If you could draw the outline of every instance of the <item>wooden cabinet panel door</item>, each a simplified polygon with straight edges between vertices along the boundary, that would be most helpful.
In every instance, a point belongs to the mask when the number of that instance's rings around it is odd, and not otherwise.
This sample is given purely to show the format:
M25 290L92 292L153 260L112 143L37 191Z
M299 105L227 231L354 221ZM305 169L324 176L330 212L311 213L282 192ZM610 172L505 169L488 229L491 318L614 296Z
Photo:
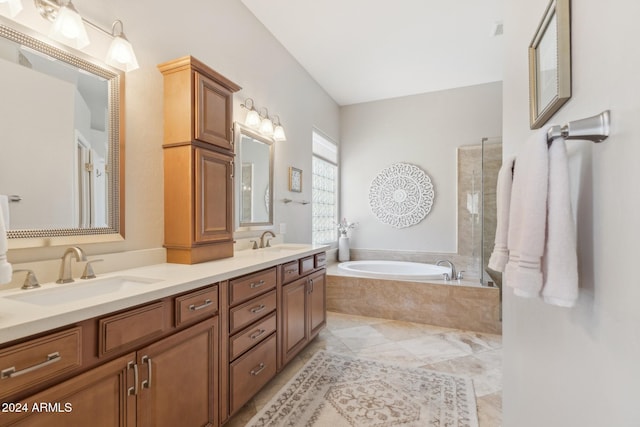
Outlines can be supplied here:
M324 271L313 274L309 279L310 283L309 284L310 290L308 294L309 300L309 329L310 327L309 339L312 339L326 323L326 285L325 281L326 275Z
M4 413L0 415L0 425L7 425L25 427L49 427L53 426L76 427L114 427L135 426L136 410L136 401L133 368L127 369L128 363L132 367L135 360L135 353L130 353L46 390L22 401L28 408L28 412Z
M138 425L144 427L213 426L217 425L218 415L217 411L218 355L218 316L162 340L138 351L137 355L140 374L140 390L138 396Z
M212 144L227 150L233 150L231 125L232 121L232 92L217 83L213 80L195 72L196 98L195 127L195 139Z
M307 332L306 296L307 292L307 277L296 281L283 287L282 300L283 331L282 335L283 343L283 362L287 363L307 341L308 337Z
M200 148L195 148L196 163L195 204L196 223L194 241L200 242L230 241L233 237L233 219L232 215L233 201L233 157Z

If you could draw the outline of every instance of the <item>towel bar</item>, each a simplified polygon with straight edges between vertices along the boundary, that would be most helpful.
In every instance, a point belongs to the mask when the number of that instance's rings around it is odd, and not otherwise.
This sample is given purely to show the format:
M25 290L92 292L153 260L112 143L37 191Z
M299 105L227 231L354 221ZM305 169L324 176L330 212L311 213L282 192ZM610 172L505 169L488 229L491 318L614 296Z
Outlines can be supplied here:
M8 201L11 202L20 202L22 199L22 197L18 195L12 195L8 196Z
M563 126L551 126L547 132L547 142L551 143L554 138L561 137L565 139L572 139L589 140L596 143L602 142L609 136L610 126L610 111L606 110L598 115L574 121L569 122Z

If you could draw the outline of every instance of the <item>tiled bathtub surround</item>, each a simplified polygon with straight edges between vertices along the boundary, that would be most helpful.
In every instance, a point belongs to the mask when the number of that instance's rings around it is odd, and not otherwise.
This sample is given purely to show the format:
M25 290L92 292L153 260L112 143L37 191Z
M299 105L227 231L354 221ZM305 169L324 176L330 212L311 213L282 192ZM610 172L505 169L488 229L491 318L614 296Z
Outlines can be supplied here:
M335 312L420 323L467 330L497 334L501 333L500 308L500 292L498 288L482 287L468 282L469 286L455 281L449 283L442 281L416 282L376 279L357 277L345 274L334 264L328 267L327 284L327 310Z

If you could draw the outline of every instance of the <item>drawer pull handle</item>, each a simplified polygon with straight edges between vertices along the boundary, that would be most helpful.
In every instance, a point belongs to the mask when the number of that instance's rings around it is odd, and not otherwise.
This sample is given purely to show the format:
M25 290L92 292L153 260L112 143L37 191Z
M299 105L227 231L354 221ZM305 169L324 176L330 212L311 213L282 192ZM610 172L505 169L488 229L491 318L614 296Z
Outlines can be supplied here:
M134 372L134 386L129 388L128 387L127 393L129 396L134 395L134 396L138 394L138 382L139 378L138 373L138 368L137 364L132 361L129 361L127 367L128 370L133 368Z
M0 372L0 379L12 378L29 373L52 364L60 361L62 358L58 352L54 352L47 355L47 360L43 362L24 369L16 372L15 366L5 369Z
M260 374L265 368L267 366L263 363L260 363L259 367L258 365L258 369L254 369L250 371L250 373L252 376L256 376Z
M250 310L251 313L256 314L262 312L266 307L264 304L260 304L260 305L251 309Z
M151 388L152 382L152 362L151 358L146 355L142 357L141 361L144 365L146 362L148 371L148 376L147 380L143 381L141 385L142 385L142 388L146 388L147 389Z
M286 273L289 274L295 274L298 272L295 270L287 270Z
M266 283L265 282L264 280L259 280L261 281L257 282L258 283L253 282L250 284L250 288L254 289L262 286Z
M189 307L189 310L193 311L197 311L207 307L213 304L213 303L210 299L206 299L204 303L200 305L196 306L195 304L191 304Z
M250 336L250 339L254 340L258 338L263 335L266 331L265 329L260 329Z

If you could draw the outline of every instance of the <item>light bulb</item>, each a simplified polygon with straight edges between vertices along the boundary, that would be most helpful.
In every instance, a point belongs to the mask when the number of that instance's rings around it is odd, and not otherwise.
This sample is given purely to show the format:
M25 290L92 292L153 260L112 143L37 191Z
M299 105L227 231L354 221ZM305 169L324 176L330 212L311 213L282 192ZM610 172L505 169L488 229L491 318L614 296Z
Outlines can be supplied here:
M54 21L49 34L52 38L62 43L67 44L78 49L81 49L89 44L89 39L83 22L81 17L71 2L66 5L61 6Z
M267 117L266 117L261 121L259 132L263 134L264 135L269 136L273 135L274 131L273 124L271 120Z
M273 137L274 141L286 141L286 136L283 128L279 123L275 128L273 133Z
M260 125L261 121L260 117L258 113L255 109L251 109L247 114L246 118L245 119L245 125L246 125L252 128L256 128Z
M23 8L22 1L20 0L0 0L0 7L0 11L8 10L8 15L12 18L16 16Z
M139 68L139 66L133 47L123 34L118 35L120 36L115 36L110 45L105 62L110 65L128 72Z

